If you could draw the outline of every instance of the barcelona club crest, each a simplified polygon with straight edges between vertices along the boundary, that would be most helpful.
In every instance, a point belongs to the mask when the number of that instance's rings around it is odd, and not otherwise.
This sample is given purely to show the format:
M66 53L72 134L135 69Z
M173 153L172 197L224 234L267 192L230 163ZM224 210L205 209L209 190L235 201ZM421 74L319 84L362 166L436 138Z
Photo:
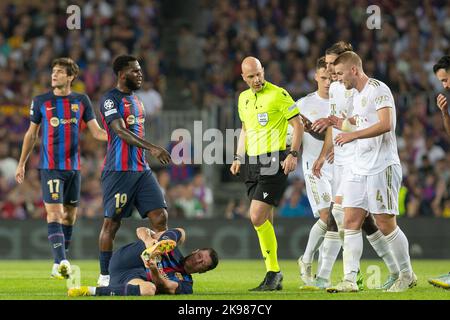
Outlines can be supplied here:
M180 281L183 281L184 280L182 274L178 272L176 272L175 275Z
M78 112L79 110L79 105L77 104L71 104L71 108L72 112Z

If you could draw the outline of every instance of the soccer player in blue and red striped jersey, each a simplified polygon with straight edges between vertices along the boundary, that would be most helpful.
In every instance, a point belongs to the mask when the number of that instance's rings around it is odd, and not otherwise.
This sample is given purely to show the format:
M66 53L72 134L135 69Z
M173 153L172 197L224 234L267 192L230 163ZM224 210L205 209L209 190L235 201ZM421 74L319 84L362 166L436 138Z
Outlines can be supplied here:
M167 206L160 188L145 158L145 149L163 164L168 164L171 159L168 151L145 140L145 114L143 104L133 92L141 87L143 77L141 68L136 58L128 55L121 55L114 60L113 69L118 78L116 87L105 94L101 99L100 110L103 125L108 135L108 145L101 180L103 193L104 221L99 238L100 260L100 274L98 282L98 286L106 286L109 282L109 273L108 268L111 257L115 235L120 226L121 220L130 216L135 206L142 218L149 218L151 226L156 232L167 230Z
M70 264L66 256L71 239L72 231L76 218L80 192L80 159L79 144L82 122L86 123L93 136L100 141L107 141L107 133L99 127L94 115L90 100L87 95L71 92L71 84L78 74L79 67L71 58L57 58L52 63L52 69L51 82L53 90L35 97L32 101L30 113L30 126L25 135L22 148L22 152L16 172L16 180L19 184L23 182L25 174L25 166L37 140L40 128L42 126L42 136L40 148L40 177L44 203L47 214L48 232L48 238L52 248L54 259L54 263L51 275L56 278L68 278L71 272Z
M154 233L149 229L140 227L136 232L139 240L124 246L115 251L112 257L109 269L111 273L111 281L107 287L89 287L85 286L69 289L68 295L72 297L81 296L152 296L156 294L193 294L193 280L191 275L195 273L203 273L218 267L218 254L214 249L210 248L197 249L184 257L177 247L167 252L153 252L149 258L142 255L144 250L158 250L158 244L165 240L173 240L178 246L185 242L185 231L180 228L170 229L161 233Z

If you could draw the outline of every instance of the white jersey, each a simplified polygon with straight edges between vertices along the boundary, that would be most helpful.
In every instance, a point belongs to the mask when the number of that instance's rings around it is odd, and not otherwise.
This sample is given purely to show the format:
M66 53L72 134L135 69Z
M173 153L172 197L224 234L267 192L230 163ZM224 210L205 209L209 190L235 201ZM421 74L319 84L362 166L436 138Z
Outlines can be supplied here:
M333 115L342 118L348 118L352 116L353 110L353 98L357 90L353 89L347 90L343 84L338 81L336 81L330 84L329 93L330 97L329 102L329 115ZM333 127L332 131L333 135L332 136L334 148L334 163L337 165L347 165L352 163L354 154L354 150L356 143L355 141L342 146L336 145L335 140L336 136L343 131Z
M302 150L302 166L305 179L305 184L308 198L315 217L319 219L321 210L330 207L331 201L333 175L332 166L326 160L321 170L322 177L318 178L312 174L312 166L320 154L324 142L315 138L305 131L302 140L303 149ZM298 100L296 104L301 114L307 118L313 123L317 120L328 116L329 108L329 100L321 98L316 91Z
M301 114L308 118L312 123L321 118L325 118L328 116L329 108L329 100L320 97L316 91L298 100L296 104ZM302 162L304 170L311 170L315 160L319 157L324 142L315 138L308 133L304 132L302 140L303 149L302 154ZM323 170L329 171L331 176L332 169L330 164L326 161L324 165Z
M352 167L352 173L362 175L374 175L380 173L389 166L395 164L400 165L395 132L396 122L396 112L394 98L389 88L381 81L369 78L362 91L356 94L353 101L354 109L353 113L356 119L357 130L361 130L369 127L375 124L379 121L377 110L387 107L391 109L391 130L379 136L365 139L358 139L356 144L354 161Z

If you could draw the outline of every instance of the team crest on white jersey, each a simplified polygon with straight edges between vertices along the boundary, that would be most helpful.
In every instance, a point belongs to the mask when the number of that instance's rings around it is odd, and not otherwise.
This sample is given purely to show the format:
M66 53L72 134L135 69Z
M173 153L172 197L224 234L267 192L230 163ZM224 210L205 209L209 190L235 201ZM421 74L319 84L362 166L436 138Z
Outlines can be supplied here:
M364 96L361 101L361 107L366 107L367 105L367 97Z
M329 202L331 201L331 197L329 193L326 192L322 194L322 198L324 202Z

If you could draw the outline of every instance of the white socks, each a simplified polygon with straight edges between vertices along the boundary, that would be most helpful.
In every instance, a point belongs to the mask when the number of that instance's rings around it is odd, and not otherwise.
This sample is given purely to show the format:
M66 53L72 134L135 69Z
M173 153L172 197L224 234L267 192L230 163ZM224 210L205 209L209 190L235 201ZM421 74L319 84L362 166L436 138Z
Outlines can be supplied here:
M392 253L387 242L386 237L382 234L380 230L379 230L371 235L367 236L367 239L374 249L379 257L383 259L391 275L399 275L399 269Z
M344 280L356 283L357 275L360 268L360 260L362 255L363 247L362 230L353 230L345 229L344 232L343 258L344 268Z
M412 268L409 253L409 244L407 239L405 235L398 226L391 234L385 236L390 249L397 263L400 272L410 277L412 276Z
M338 204L334 203L336 204L333 204L332 213L338 227L338 229L343 229L344 211L342 205Z
M324 240L320 246L319 245L318 252L318 261L317 270L319 271L321 269L323 260L323 246L325 239L324 237ZM325 235L326 237L326 234Z
M327 226L322 220L318 219L318 220L313 226L310 231L308 241L302 260L305 263L312 263L314 254L320 246L322 244L324 236L326 232Z
M335 262L341 248L341 240L338 232L327 231L325 235L323 243L321 253L322 251L322 261L321 266L318 270L317 276L323 279L330 280L331 273Z
M336 202L333 206L332 210L332 214L336 222L341 240L343 241L344 235L344 229L343 225L344 219L344 210L341 204L336 204Z

